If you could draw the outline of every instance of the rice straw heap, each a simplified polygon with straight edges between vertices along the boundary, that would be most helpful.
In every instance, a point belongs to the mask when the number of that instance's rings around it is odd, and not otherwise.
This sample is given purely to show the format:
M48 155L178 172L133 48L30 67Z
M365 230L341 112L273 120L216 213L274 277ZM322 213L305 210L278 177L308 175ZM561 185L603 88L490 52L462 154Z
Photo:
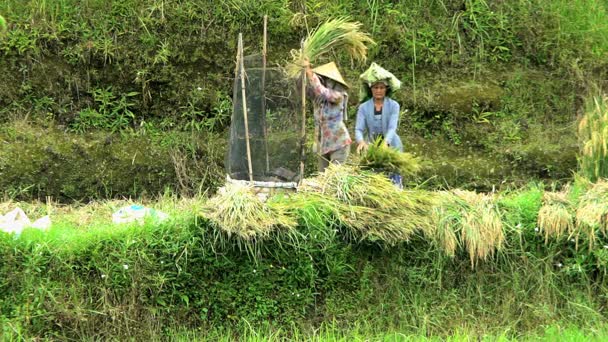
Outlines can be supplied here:
M592 249L597 238L598 230L606 237L608 234L608 181L604 180L600 180L589 189L580 199L576 213L576 229L575 234L577 241L581 234L588 239L589 248Z
M301 195L307 200L315 201L323 205L323 211L330 212L338 224L348 229L355 239L382 242L391 246L408 240L415 231L428 229L429 224L428 217L430 206L430 194L424 191L398 190L384 175L362 170L352 165L337 165L331 164L325 171L313 179L308 179L300 188Z
M406 178L413 178L421 168L420 161L410 153L404 153L390 147L386 146L379 140L371 144L365 153L360 157L359 162L361 168L384 173L397 173Z
M203 209L203 215L217 228L226 232L230 236L233 234L243 239L248 240L266 237L275 229L279 228L290 229L294 229L297 223L293 218L289 216L279 207L273 207L261 201L254 193L251 186L233 183L228 183L217 195L209 200L205 205Z
M505 240L502 221L491 196L457 189L449 192L439 192L432 215L435 224L427 231L431 238L450 256L454 256L457 246L465 246L469 256L472 268L481 260L493 255L495 250L501 250Z
M567 198L567 189L561 192L545 192L543 196L543 204L538 213L538 226L540 231L544 233L545 237L545 243L548 243L549 237L552 237L558 239L565 236L567 232L567 238L572 238L574 231L574 216L571 210L572 204Z
M344 48L350 57L357 60L365 61L367 53L367 44L375 44L372 38L366 33L360 31L362 24L358 22L350 22L348 17L341 17L325 22L312 32L308 34L301 49L291 51L292 61L287 66L287 72L289 76L294 78L300 76L302 62L305 58L312 62L315 61L333 49Z

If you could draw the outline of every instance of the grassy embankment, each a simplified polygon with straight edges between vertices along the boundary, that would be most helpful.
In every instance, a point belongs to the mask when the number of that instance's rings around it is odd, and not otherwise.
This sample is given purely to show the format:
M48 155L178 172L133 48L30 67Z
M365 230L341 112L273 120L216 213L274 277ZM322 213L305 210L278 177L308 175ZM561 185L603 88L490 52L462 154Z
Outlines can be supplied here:
M252 340L278 337L342 339L371 337L400 339L398 334L437 337L462 334L469 337L581 336L605 333L607 244L603 186L569 178L576 165L575 116L586 107L584 97L598 90L606 78L606 7L599 1L523 1L491 5L470 1L403 2L399 5L342 2L321 8L306 2L309 26L335 13L356 13L379 43L370 56L400 76L407 87L396 97L409 112L403 118L401 127L408 142L416 142L432 164L429 170L441 176L426 184L435 190L439 183L484 189L505 179L513 185L538 175L571 187L557 190L539 183L485 195L467 191L429 192L423 189L410 190L411 197L353 196L368 185L347 177L336 188L341 196L328 197L313 191L294 198L274 199L264 208L284 224L255 239L245 239L213 223L209 201L170 195L180 190L194 192L219 185L221 157L207 161L207 147L206 130L221 132L226 123L235 42L225 39L242 29L253 43L259 37L261 16L272 9L270 40L276 42L274 62L298 44L305 23L299 9L274 2L222 2L217 6L155 2L49 1L20 4L11 0L0 3L0 11L8 21L8 34L0 41L1 65L10 81L0 84L3 127L2 169L8 209L16 204L12 199L50 196L63 200L125 195L166 194L146 203L169 213L173 220L160 224L113 226L108 216L124 202L111 201L72 207L54 203L20 203L32 218L51 212L54 223L49 233L27 230L19 239L4 235L0 238L0 315L3 338L133 338L246 336ZM603 176L603 141L582 135L588 147L581 155L581 175L593 179ZM113 178L85 166L108 163L107 150L96 146L125 147L126 153L112 152L117 160L108 169L124 169L127 176ZM82 164L82 177L96 177L102 187L58 168L81 160L72 155L93 155L96 150L102 158ZM135 169L147 172L149 183L120 185L119 180L130 180ZM77 185L53 182L57 174L70 175ZM180 169L178 162L199 162L200 170ZM140 164L134 149L140 149L150 160ZM357 67L344 71L350 81L357 79ZM198 171L205 172L215 183L204 183ZM378 207L382 200L391 200L399 206ZM80 184L92 184L85 194L78 192ZM435 153L427 152L429 144L442 146ZM182 159L170 157L180 147ZM163 159L167 166L151 173ZM158 151L147 142L162 142Z

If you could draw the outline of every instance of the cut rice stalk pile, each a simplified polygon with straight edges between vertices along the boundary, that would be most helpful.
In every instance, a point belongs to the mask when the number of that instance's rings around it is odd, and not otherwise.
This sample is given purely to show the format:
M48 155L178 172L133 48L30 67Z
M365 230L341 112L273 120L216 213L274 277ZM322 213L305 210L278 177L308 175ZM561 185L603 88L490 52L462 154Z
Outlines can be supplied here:
M357 22L349 22L349 18L342 17L325 22L307 36L303 44L303 50L291 50L292 62L287 65L287 72L289 76L294 78L299 76L301 71L301 63L305 58L312 62L317 61L319 57L329 53L333 49L344 48L349 56L354 59L364 61L367 54L367 44L375 44L372 38L366 33L360 31L361 23Z
M543 196L543 204L539 211L538 218L538 226L541 232L544 232L545 238L545 243L548 243L549 237L552 237L558 239L565 236L570 239L574 234L574 216L571 211L572 205L567 198L567 190L560 192L545 192ZM578 236L577 238L577 247L578 245Z
M600 180L590 188L585 194L581 196L576 213L576 235L577 241L581 234L588 239L589 249L593 248L597 238L598 230L604 236L608 236L608 181L604 180Z
M439 193L432 215L434 222L427 231L428 235L432 237L436 243L444 249L447 254L453 256L457 246L465 246L469 255L471 266L475 267L479 260L484 260L493 255L495 250L501 250L505 240L502 221L494 203L492 196L457 189L452 191ZM458 235L461 241L457 240Z
M462 200L455 196L450 192L443 191L437 193L435 200L435 204L431 213L431 219L433 223L429 227L424 233L439 247L448 255L453 257L459 244L456 232L460 227L462 219L461 212L466 205Z
M251 187L247 185L228 183L224 188L219 191L217 195L208 201L203 209L204 216L208 218L215 227L226 232L229 236L233 234L243 239L248 240L266 237L275 229L279 228L294 229L296 226L296 221L285 213L280 207L273 207L261 201L254 193Z
M301 195L320 200L332 214L340 224L350 229L354 236L360 240L380 241L392 245L408 240L417 229L428 229L429 222L427 218L430 207L430 193L424 191L404 190L399 190L383 175L361 170L357 166L333 164L315 178L309 179L300 188Z
M421 167L419 159L408 153L404 153L390 147L384 145L381 140L379 140L369 145L369 147L359 160L359 164L361 168L378 172L389 173L397 173L406 178L413 178L420 169Z

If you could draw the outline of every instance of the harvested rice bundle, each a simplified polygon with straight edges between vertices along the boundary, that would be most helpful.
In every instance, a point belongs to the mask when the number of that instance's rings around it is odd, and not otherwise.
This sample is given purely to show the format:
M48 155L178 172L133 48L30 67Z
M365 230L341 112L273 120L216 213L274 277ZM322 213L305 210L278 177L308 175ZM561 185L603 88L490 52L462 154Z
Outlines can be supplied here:
M364 169L385 173L397 173L404 177L413 178L420 169L421 167L419 159L408 153L401 152L393 148L384 145L381 140L378 140L369 146L366 152L359 158L359 164L363 170Z
M585 236L588 240L590 249L593 247L597 238L598 229L604 236L608 236L608 182L605 180L600 180L590 188L585 194L581 196L576 213L576 227L575 234L577 241L580 235Z
M409 240L412 234L419 229L428 229L429 224L428 215L431 204L428 192L411 190L399 191L385 176L367 171L362 171L358 167L350 165L332 165L313 179L308 179L300 189L300 193L305 196L311 196L315 198L322 198L326 209L330 211L338 224L349 228L355 238L359 240L381 241L390 245Z
M224 231L230 235L234 234L243 239L248 240L266 237L275 229L281 227L289 229L295 228L296 224L295 219L287 215L286 212L279 207L272 207L261 201L253 192L251 186L240 184L228 183L217 195L208 201L203 209L204 216L208 218L215 227Z
M460 222L462 221L461 210L465 205L461 199L455 196L450 192L442 191L437 193L433 209L431 212L431 221L433 222L424 233L449 256L454 257L456 249L460 245L455 232L460 229Z
M545 243L547 243L550 236L557 238L563 237L567 233L570 239L574 233L574 216L570 209L572 206L570 202L567 198L567 190L560 192L545 192L543 196L543 204L538 213L538 226L541 232L544 232L545 238Z
M349 18L342 17L325 22L307 36L303 44L303 50L291 50L292 62L287 65L287 72L290 77L298 77L301 72L301 63L305 58L312 62L317 60L320 57L328 53L335 48L344 48L351 57L351 58L364 61L367 53L367 44L375 44L372 38L366 33L360 31L362 23L356 22L349 22Z
M309 190L320 192L332 196L349 205L359 205L374 208L380 208L397 214L402 210L414 211L420 214L427 214L431 204L428 192L408 190L400 190L393 185L392 182L383 175L364 170L356 166L343 164L339 165L331 164L326 170L315 178L316 189Z
M505 240L502 221L491 196L457 189L450 192L442 192L438 197L432 216L435 224L427 232L439 245L443 247L448 255L453 255L457 246L465 246L469 256L472 268L481 260L493 255L495 250L501 250Z
M463 213L463 218L461 234L461 238L468 250L472 267L479 260L493 255L495 250L501 250L505 239L502 222L494 204L492 196L477 193L468 191L455 190L454 194L462 199L468 204L468 208Z
M380 209L368 208L370 207L347 205L343 203L337 207L338 210L336 214L339 221L344 225L350 229L354 237L358 240L366 240L374 242L382 242L392 246L404 242L409 241L410 237L423 225L427 225L427 221L422 217L411 212L404 211L396 215L395 213Z

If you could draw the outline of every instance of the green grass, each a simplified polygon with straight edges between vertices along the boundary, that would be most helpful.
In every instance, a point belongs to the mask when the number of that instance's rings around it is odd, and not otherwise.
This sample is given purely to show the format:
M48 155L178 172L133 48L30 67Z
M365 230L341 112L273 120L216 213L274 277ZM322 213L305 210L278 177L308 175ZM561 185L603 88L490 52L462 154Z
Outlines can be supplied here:
M120 152L126 171L111 179L129 181L121 192L101 175L89 183L73 173L99 164L87 162L59 177L54 164L83 153L85 134L70 138L66 148L55 147L50 131L3 125L3 165L14 164L13 182L5 186L6 209L20 204L33 219L50 213L54 224L48 233L28 229L18 239L0 233L0 316L2 340L307 340L330 341L371 340L606 340L606 280L608 261L603 190L577 176L561 208L575 214L574 223L582 231L580 243L549 233L541 214L549 187L531 181L529 186L484 195L455 189L438 204L437 193L418 189L399 192L385 179L368 173L327 174L314 189L266 203L265 215L252 221L267 228L276 209L293 224L292 230L270 229L254 245L210 220L217 201L167 196L143 202L171 216L166 224L112 225L110 213L131 201L104 201L68 206L52 203L23 203L16 199L50 196L42 181L60 179L51 195L79 200L83 187L91 188L87 199L136 194L131 181L135 169L143 173L137 179L162 179L161 187L172 182L163 178L175 169L174 188L192 194L217 186L222 140L216 134L205 138L216 145L204 150L188 135L172 134L225 129L233 63L236 35L243 31L248 52L260 51L261 17L269 12L269 65L287 60L309 28L341 15L352 15L377 43L366 52L412 86L394 96L408 113L403 118L400 134L416 131L437 145L442 153L457 145L463 147L461 168L455 166L451 155L431 170L433 176L443 168L454 170L454 178L435 188L452 188L466 183L469 190L490 184L486 176L508 185L516 175L559 175L560 184L568 183L569 163L542 156L570 151L572 119L588 89L605 88L604 74L608 63L605 0L528 0L516 2L471 1L335 2L308 1L296 6L277 1L166 2L45 0L28 2L9 0L0 2L0 12L9 24L0 41L0 58L6 78L21 80L0 85L0 98L8 100L0 112L2 122L31 122L65 137L65 129L102 135L100 152L117 137L105 134L116 128L120 137L150 137L164 147L176 146L174 158L156 169L161 159L155 154ZM345 78L354 79L360 72L344 50L328 49L324 56L346 66ZM603 161L603 140L595 140L595 154L587 155L586 176L602 177L594 168ZM442 102L446 89L462 89L498 88L481 94L461 92ZM496 169L483 160L471 164L471 156L498 155ZM597 114L597 102L589 101L585 112ZM151 155L149 164L137 164L141 156ZM130 148L152 145L135 139ZM34 164L12 162L26 155ZM244 226L237 218L230 231ZM476 165L484 165L482 173L473 173Z
M541 333L514 337L508 330L502 333L478 335L471 333L464 329L455 332L449 336L428 336L397 332L373 332L373 328L367 324L363 323L354 329L345 331L329 324L312 333L301 332L297 329L291 330L253 327L249 326L241 332L233 331L214 331L207 333L192 331L171 330L169 338L179 341L203 340L230 341L236 336L242 341L254 342L259 341L282 341L286 339L293 341L337 342L342 341L396 341L411 342L418 341L423 342L446 341L452 342L485 341L499 341L503 342L514 341L570 341L574 342L581 341L602 341L608 337L607 331L586 332L574 327L564 327L557 325L552 325L545 328Z
M606 322L602 305L608 256L604 251L605 237L598 234L594 249L576 247L568 241L546 240L543 232L535 230L544 190L536 184L520 190L488 196L454 189L435 209L436 219L448 219L444 229L452 232L456 242L450 248L428 228L411 225L406 235L393 235L409 219L398 215L430 215L429 209L400 209L392 222L361 216L361 209L383 212L396 209L385 200L397 200L397 206L411 205L401 201L417 193L382 187L386 179L378 180L385 198L367 198L364 189L372 187L373 174L341 174L334 168L296 196L272 198L268 204L298 223L292 232L275 230L252 245L212 224L200 212L213 201L202 198L179 198L171 194L143 204L170 214L167 223L112 225L110 214L130 201L108 201L73 207L50 202L34 203L4 202L2 209L20 205L32 219L49 212L54 223L48 233L26 229L19 238L0 234L0 254L5 262L0 267L0 314L5 336L87 339L124 335L156 340L173 333L179 338L271 340L284 338L327 340L429 338L543 338L545 326L575 326L574 336L601 331ZM495 233L487 227L495 227L499 219L504 242L487 240ZM589 191L580 195L582 204L591 196Z

